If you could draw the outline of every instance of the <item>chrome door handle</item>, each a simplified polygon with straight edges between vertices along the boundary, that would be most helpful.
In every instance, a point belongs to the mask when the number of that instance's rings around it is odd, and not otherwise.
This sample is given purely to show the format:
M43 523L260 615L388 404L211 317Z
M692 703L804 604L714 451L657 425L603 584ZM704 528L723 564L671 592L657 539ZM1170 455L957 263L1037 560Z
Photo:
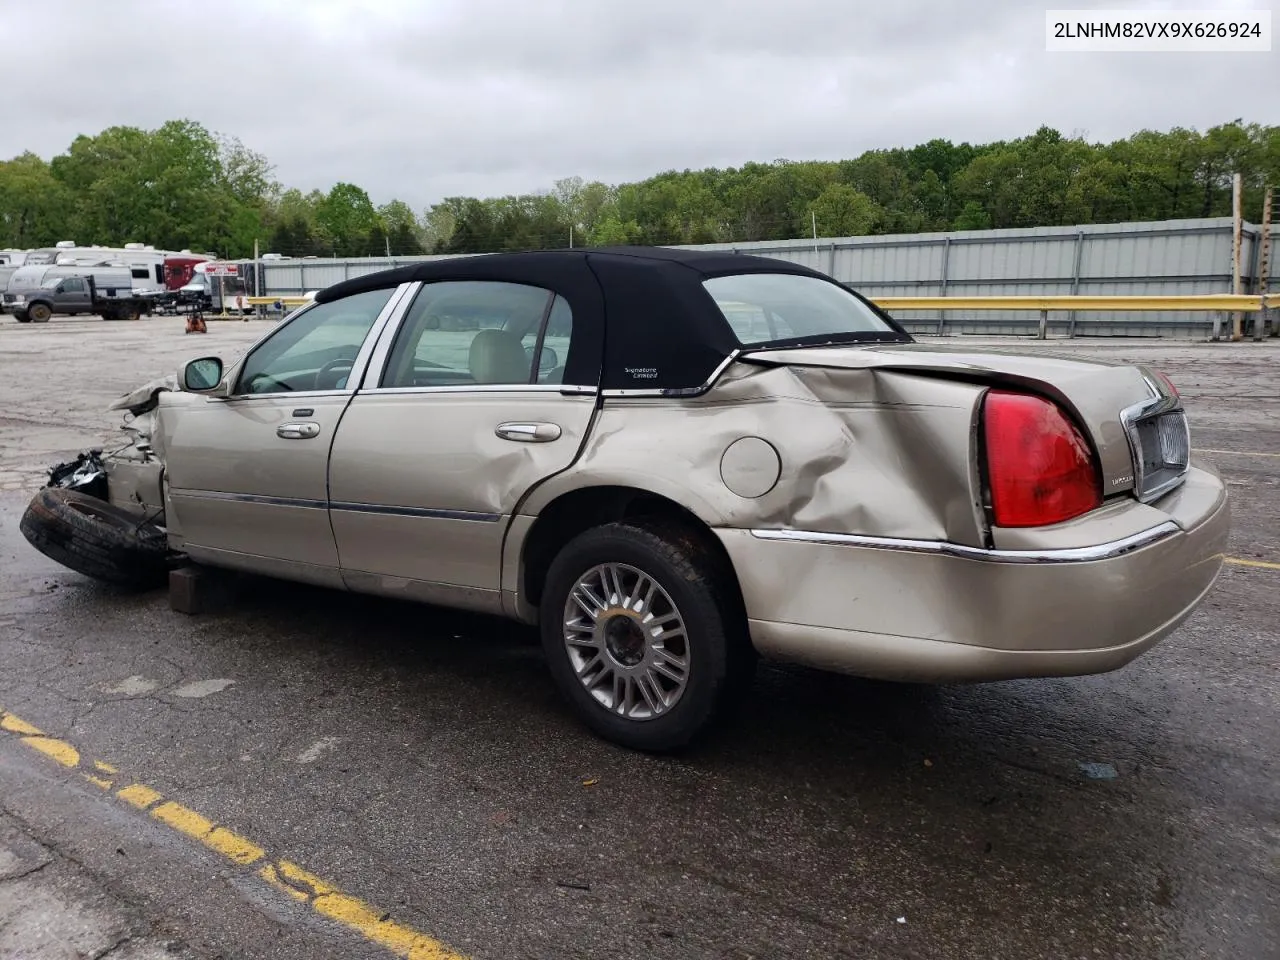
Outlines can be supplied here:
M320 424L313 422L289 422L281 425L277 428L277 436L284 439L308 439L316 437L320 432Z
M498 437L509 440L527 442L546 442L558 439L562 433L561 428L555 423L530 423L508 422L497 425L495 432Z

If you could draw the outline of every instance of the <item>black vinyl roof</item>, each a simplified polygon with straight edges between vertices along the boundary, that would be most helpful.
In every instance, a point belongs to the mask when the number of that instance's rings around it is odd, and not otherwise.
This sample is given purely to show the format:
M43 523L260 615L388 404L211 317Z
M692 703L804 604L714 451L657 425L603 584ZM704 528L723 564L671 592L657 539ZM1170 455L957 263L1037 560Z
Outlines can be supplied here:
M739 344L726 318L702 284L709 277L756 272L791 273L837 282L821 272L787 261L728 252L648 247L602 247L489 254L419 262L342 281L317 293L316 300L322 303L365 291L395 287L403 283L468 280L522 283L549 289L564 297L572 311L573 333L564 383L618 389L685 391L700 388Z

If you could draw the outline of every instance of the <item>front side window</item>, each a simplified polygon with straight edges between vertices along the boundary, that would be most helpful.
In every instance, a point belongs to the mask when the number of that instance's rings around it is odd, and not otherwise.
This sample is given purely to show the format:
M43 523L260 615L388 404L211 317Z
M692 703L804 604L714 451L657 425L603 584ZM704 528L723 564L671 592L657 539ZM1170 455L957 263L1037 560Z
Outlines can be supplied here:
M572 315L567 301L548 290L530 285L493 281L445 281L426 284L414 300L395 339L380 386L387 388L561 383L572 330Z
M709 278L702 284L715 301L743 347L812 342L855 342L861 339L906 339L860 298L839 285L816 277L782 273L750 273Z
M85 291L84 280L80 278L70 278L65 281L64 288L64 292L73 293L81 293Z
M392 294L391 288L357 293L335 301L315 305L301 313L249 354L239 375L236 393L249 395L344 389L356 358L375 321Z

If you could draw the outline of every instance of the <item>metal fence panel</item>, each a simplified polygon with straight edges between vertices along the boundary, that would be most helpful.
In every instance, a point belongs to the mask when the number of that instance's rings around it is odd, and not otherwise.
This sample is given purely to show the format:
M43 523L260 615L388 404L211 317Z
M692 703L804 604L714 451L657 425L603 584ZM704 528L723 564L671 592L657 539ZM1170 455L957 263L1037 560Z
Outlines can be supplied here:
M1190 220L901 235L809 239L692 245L690 249L718 250L775 257L822 271L870 296L977 296L1103 294L1109 295L1228 293L1231 289L1232 222L1229 217ZM449 258L438 256L263 261L265 292L271 295L302 294L353 277L407 263ZM1212 315L1179 313L1078 313L1050 313L1050 329L1128 335L1200 336L1212 327ZM899 318L917 332L1033 332L1039 316L1032 311L948 311L944 318L937 310L905 313ZM1257 227L1245 223L1242 256L1245 292L1254 292L1258 260ZM1273 223L1273 264L1277 259L1280 225ZM1273 278L1270 289L1280 288Z

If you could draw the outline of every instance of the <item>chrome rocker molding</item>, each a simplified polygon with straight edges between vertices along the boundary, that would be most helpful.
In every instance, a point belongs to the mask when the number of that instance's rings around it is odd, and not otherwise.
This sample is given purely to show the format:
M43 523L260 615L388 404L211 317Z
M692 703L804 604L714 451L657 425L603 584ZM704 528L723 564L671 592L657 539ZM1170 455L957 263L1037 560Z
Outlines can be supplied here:
M1180 532L1181 528L1173 521L1165 521L1151 528L1121 539L1086 547L1039 550L1003 550L978 548L949 542L777 529L754 529L750 531L755 538L766 540L803 542L942 555L978 561L1005 563L1071 563L1107 560L1147 546Z

